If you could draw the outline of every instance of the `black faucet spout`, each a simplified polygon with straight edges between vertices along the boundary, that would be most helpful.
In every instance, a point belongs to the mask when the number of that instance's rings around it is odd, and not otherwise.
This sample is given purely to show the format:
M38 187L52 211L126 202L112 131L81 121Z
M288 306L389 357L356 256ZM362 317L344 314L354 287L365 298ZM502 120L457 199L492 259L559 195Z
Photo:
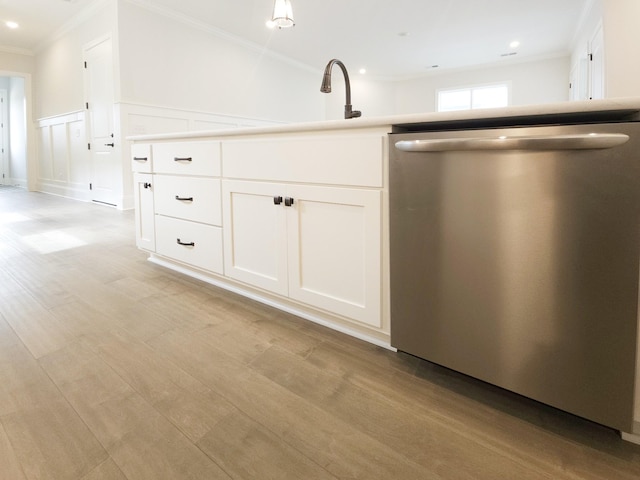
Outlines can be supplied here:
M350 82L347 70L343 63L337 59L332 59L327 65L324 72L323 79L320 91L324 93L331 93L331 73L333 65L337 64L342 70L345 82L346 97L345 112L345 119L355 118L361 116L361 111L353 111L351 103L351 91Z

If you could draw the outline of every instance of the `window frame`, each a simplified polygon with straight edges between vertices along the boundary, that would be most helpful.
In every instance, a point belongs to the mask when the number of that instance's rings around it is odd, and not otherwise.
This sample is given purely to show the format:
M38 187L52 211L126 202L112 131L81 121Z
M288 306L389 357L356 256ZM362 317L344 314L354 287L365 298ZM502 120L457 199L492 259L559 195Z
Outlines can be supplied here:
M437 112L447 112L471 110L483 108L501 108L511 106L512 102L512 86L510 81L500 81L498 82L494 82L478 84L465 85L453 87L440 88L435 91L435 103ZM507 91L507 101L506 105L487 107L473 107L473 92L476 90L486 89L491 87L505 87ZM470 103L468 108L441 110L440 99L440 94L447 92L464 92L469 91L469 99Z

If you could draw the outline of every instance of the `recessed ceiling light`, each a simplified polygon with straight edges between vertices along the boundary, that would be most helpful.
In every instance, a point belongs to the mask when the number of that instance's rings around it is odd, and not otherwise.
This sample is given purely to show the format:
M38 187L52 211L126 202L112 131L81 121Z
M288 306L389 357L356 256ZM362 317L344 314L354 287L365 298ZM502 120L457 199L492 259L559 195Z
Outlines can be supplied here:
M509 44L510 48L517 48L520 44L520 42L516 40L514 40Z
M16 22L12 21L7 21L5 24L8 28L13 29L17 29L19 26L20 25Z

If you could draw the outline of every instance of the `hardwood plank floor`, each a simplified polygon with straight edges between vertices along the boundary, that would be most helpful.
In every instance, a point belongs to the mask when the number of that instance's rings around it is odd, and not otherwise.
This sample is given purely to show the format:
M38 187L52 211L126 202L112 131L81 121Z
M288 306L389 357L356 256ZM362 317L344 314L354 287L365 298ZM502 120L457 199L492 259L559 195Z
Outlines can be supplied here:
M628 480L640 478L640 447L621 441L617 432L401 353L393 353L151 264L134 245L133 213L8 187L0 187L0 480L285 479L373 479L478 480L491 479Z

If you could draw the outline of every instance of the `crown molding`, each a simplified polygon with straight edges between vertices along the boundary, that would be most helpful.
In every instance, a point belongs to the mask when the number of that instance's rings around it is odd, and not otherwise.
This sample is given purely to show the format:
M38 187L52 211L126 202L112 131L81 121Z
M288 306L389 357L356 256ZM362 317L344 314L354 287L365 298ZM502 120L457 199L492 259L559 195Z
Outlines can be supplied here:
M51 34L37 43L34 48L34 53L37 53L45 48L52 43L61 38L70 31L81 25L90 18L98 11L105 6L116 0L92 0L89 4L61 26L61 27Z
M315 74L322 71L307 64L292 59L284 55L271 51L266 47L247 40L194 18L172 9L155 4L149 0L120 0L120 1L132 4L149 11L168 18L217 37L260 54Z
M26 49L8 46L6 46L0 45L0 52L12 54L14 54L26 56L34 56L35 54L33 51Z

